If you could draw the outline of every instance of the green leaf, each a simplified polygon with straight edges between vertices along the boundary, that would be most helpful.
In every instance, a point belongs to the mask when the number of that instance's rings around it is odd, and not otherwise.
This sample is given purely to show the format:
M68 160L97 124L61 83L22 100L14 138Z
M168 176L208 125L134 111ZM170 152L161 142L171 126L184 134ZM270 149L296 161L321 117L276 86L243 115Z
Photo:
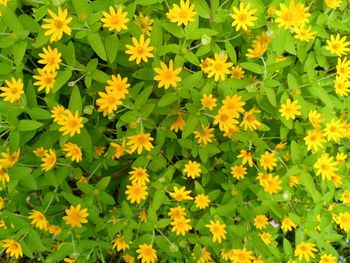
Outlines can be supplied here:
M108 177L104 177L96 184L96 188L100 190L101 191L102 191L107 187L110 182L111 178L109 175Z
M118 35L111 34L113 35L108 35L105 40L105 47L107 55L108 61L111 63L113 63L117 55L119 47L119 40L117 36Z
M265 87L264 90L267 97L272 106L277 107L276 96L274 89L269 87Z
M159 100L158 105L160 107L164 107L169 105L177 101L178 99L178 95L175 93L168 93L166 94Z
M199 16L203 18L208 19L210 18L210 9L207 2L204 0L196 0L194 1L196 10L197 11Z
M162 46L163 42L163 31L161 25L161 23L159 19L155 19L155 20L153 24L151 35L151 40L150 45L154 47L156 49L158 49Z
M27 48L27 41L23 40L18 42L13 46L12 51L14 59L14 61L16 65L20 65L21 64Z
M7 26L14 32L18 33L24 30L20 22L17 17L9 8L4 5L0 5L0 11L2 14L2 19Z
M58 72L58 74L55 82L53 88L52 92L55 93L63 87L63 85L67 83L70 79L72 75L72 70L64 70L66 71L62 71Z
M241 67L250 71L257 74L262 74L264 71L263 67L260 65L255 63L249 62L244 62L240 64Z
M184 129L182 133L182 138L185 138L189 136L193 132L197 125L199 121L199 117L196 115L194 115L190 114L185 123L185 125Z
M68 107L70 111L71 111L74 115L77 110L79 114L80 114L82 110L82 102L80 92L78 87L76 86L74 86L72 90L69 103L69 107Z
M177 25L166 20L163 20L161 24L163 28L171 34L178 38L182 38L186 35L185 34L182 28L177 26Z
M17 130L21 132L22 131L30 131L35 130L43 126L43 124L37 121L33 120L19 120L18 124L17 125Z
M107 61L107 57L104 45L100 35L97 33L90 32L87 37L88 41L88 42L92 48L96 53L102 60Z

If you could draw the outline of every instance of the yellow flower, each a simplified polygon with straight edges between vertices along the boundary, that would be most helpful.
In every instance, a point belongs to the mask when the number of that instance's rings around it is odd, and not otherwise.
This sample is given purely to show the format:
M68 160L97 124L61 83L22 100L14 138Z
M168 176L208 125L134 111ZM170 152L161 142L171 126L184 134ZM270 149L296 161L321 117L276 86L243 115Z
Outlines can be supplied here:
M236 165L231 167L231 175L238 180L240 180L244 178L247 172L247 168L242 165Z
M141 201L141 200L145 200L147 195L148 195L147 188L147 186L132 182L132 184L131 185L127 185L127 189L125 192L125 193L127 196L127 200L131 200L129 201L133 204L135 201L138 205Z
M77 262L73 259L68 258L64 258L63 262L68 263L75 263Z
M337 120L334 118L332 118L332 120L326 124L326 128L324 128L324 133L327 138L328 141L333 141L338 143L344 136L345 130L345 128L341 120Z
M201 61L200 65L201 71L205 72L203 73L208 73L208 68L210 65L210 59L208 58L204 58L206 59L201 59Z
M254 108L250 110L245 112L244 115L243 119L240 125L241 126L243 126L244 130L248 130L252 131L256 130L263 125L262 124L262 123L256 119L255 113L260 113L260 110Z
M183 1L185 0L180 0L180 6L176 4L173 4L172 8L166 13L167 18L172 22L177 23L177 27L183 25L187 26L188 23L194 21L194 16L196 15L196 11L193 9L195 8L194 4L191 5L189 0Z
M218 112L214 119L214 125L219 124L219 129L222 131L227 131L230 129L235 127L238 122L233 116L232 117L233 112L223 107L221 107Z
M277 165L277 158L273 157L275 156L275 153L269 153L268 151L264 151L266 152L260 157L260 163L266 171L267 170L273 170Z
M149 180L149 176L147 173L146 169L139 167L132 167L133 171L130 171L129 174L131 175L129 179L130 179L132 183L138 184L140 185L144 185L151 180Z
M348 212L343 212L345 213L341 213L338 215L334 215L334 220L345 233L346 233L350 232L350 213Z
M134 257L128 254L124 254L126 255L123 255L123 260L127 263L134 263L135 261L134 262Z
M278 27L281 27L285 29L289 29L292 26L296 27L298 26L302 26L308 22L308 17L312 14L308 13L308 8L303 5L305 4L299 3L295 4L294 0L291 0L288 8L284 3L280 4L280 10L276 11L276 15L279 17L275 20L277 24L278 22Z
M232 249L231 252L231 259L232 263L251 263L254 259L253 252L244 248L242 249Z
M244 78L245 70L244 72L243 68L237 65L238 66L232 66L231 72L230 73L232 78L238 79L240 80Z
M44 18L43 21L47 23L42 25L42 28L47 29L49 29L45 32L45 36L47 36L51 35L50 39L50 43L51 42L57 41L61 39L64 33L68 34L66 35L71 35L71 28L67 25L71 22L72 18L73 17L67 17L68 13L68 9L66 9L62 10L59 6L58 9L58 15L57 15L49 9L48 10L49 15L50 14L51 18Z
M338 76L337 76L335 80L334 87L335 89L335 93L342 97L347 96L348 96L348 93L350 93L350 82L346 79L342 77Z
M48 94L52 89L54 85L56 80L57 72L53 72L49 73L42 69L38 69L38 71L39 75L34 75L33 78L37 80L34 84L35 86L39 86L38 89L39 92L45 89L45 92Z
M136 253L138 253L138 259L141 259L141 263L153 263L157 261L157 256L156 251L151 244L147 244L145 243L139 245L139 249L136 250Z
M206 127L202 125L202 132L200 131L194 131L195 138L197 138L199 144L204 144L206 146L207 144L212 142L212 138L215 137L211 132L214 131L214 128L212 128Z
M191 220L184 217L176 217L178 218L174 218L172 222L169 224L173 226L171 230L171 231L176 233L176 235L180 235L180 234L184 236L192 227L188 224Z
M4 188L7 182L8 183L10 180L10 178L7 172L0 166L0 181L2 184L2 188L0 185L0 190Z
M96 100L96 104L99 108L98 107L98 112L102 112L104 117L116 111L119 105L122 105L122 101L120 99L120 95L116 92L106 91L108 92L98 92L98 94L100 97L100 98Z
M177 201L190 200L194 199L190 196L191 190L185 191L185 187L178 188L177 186L174 186L173 191L175 192L170 192L169 195Z
M41 163L42 170L46 172L50 170L55 166L57 157L56 158L56 153L54 149L49 149L47 153L45 153L44 157L41 158L42 164Z
M336 156L337 163L340 164L344 163L347 158L347 154L346 154L339 152L338 152Z
M208 78L210 78L214 76L215 81L222 81L226 79L226 75L231 73L230 72L229 68L234 64L230 62L226 62L228 58L227 54L221 53L217 53L214 55L214 59L209 59L210 64L207 68L208 74Z
M143 15L143 14L141 11L138 16L134 15L134 18L136 23L141 29L143 33L147 36L151 36L152 26L154 19L152 19L147 15Z
M130 145L130 151L131 153L135 151L137 148L137 152L140 156L144 148L147 151L149 151L154 147L151 142L151 141L155 140L149 135L151 134L147 133L141 132L141 133L129 137L129 141L130 140L127 144L128 145Z
M79 114L77 110L73 116L73 113L71 111L67 110L66 111L66 115L64 116L63 117L62 121L58 124L62 126L59 129L59 131L63 132L63 135L68 135L71 137L72 137L76 134L80 134L80 131L84 126L82 122L83 122L83 118L78 116L80 115Z
M310 260L310 258L315 258L315 252L317 252L316 245L312 243L305 242L301 242L300 244L296 246L294 253L295 256L298 257L299 261L302 261L304 258L308 263Z
M200 176L201 171L200 166L200 164L195 161L193 161L189 160L185 166L185 168L183 170L187 177L192 177L190 178L194 179Z
M296 224L294 223L290 217L286 217L282 220L281 227L281 228L283 231L284 232L292 231L293 228L296 228Z
M34 210L29 213L31 215L27 217L32 220L31 223L31 224L36 226L38 228L46 231L48 228L49 223L48 222L44 214L38 211Z
M112 141L111 145L114 149L115 148L112 158L118 159L122 156L123 156L126 151L127 151L126 148L125 143L126 145L126 140L124 137L121 144L113 143Z
M12 77L11 80L12 81L5 80L5 82L8 87L0 87L0 91L2 91L2 94L1 92L0 97L4 97L4 101L8 101L11 103L18 102L20 99L22 94L24 93L23 88L24 85L21 79L16 80L16 79Z
M216 220L210 220L210 224L206 224L205 227L207 227L212 234L213 236L213 242L218 242L220 245L223 239L224 241L226 238L226 229L225 231L226 226L225 224L221 224L220 221Z
M178 207L170 208L170 212L168 214L172 220L176 219L177 218L181 218L186 216L185 210L186 209L180 206L176 206Z
M7 239L2 241L2 247L6 250L6 254L8 254L12 257L14 257L17 259L24 256L23 255L23 254L21 246L16 240L12 239Z
M350 52L350 48L347 47L350 45L350 41L346 41L346 36L341 37L338 33L335 37L335 35L331 35L330 38L330 40L327 40L327 44L326 49L330 51L331 54L334 54L338 56L346 55L349 50Z
M147 221L147 212L144 210L142 210L139 214L139 218L141 222L146 223Z
M103 146L95 146L94 149L98 156L100 156L104 153L105 149L105 147ZM111 143L111 146L114 146L112 144L114 143Z
M8 0L0 0L0 5L7 6L8 2ZM0 16L1 18L2 14L0 11Z
M55 236L58 236L62 231L63 230L59 227L61 226L53 225L49 224L48 227L48 229L49 233Z
M262 232L264 233L259 233L259 236L266 245L269 245L270 244L272 239L272 235L266 232Z
M129 28L125 25L129 20L129 18L127 18L128 13L123 11L122 6L118 7L117 11L113 8L115 7L110 6L109 9L109 13L105 12L103 12L103 18L101 18L101 22L103 23L103 27L107 27L110 31L114 30L118 32L119 32L123 29L127 29Z
M325 142L324 135L321 130L316 129L314 130L310 130L307 132L307 136L304 139L306 147L307 145L307 150L310 151L315 152L322 148Z
M108 84L105 89L107 93L115 93L115 96L121 99L124 99L129 92L128 91L128 87L129 89L130 85L128 82L128 77L122 78L120 74L116 74L118 75L113 75L111 76L111 80L107 80L107 84Z
M198 263L207 263L212 262L212 257L211 255L205 247L204 247L202 248L201 249L201 253L199 258L197 262Z
M71 205L70 208L65 210L66 216L63 217L63 218L66 222L67 225L69 225L74 228L77 227L79 228L83 226L81 225L84 224L88 222L86 218L89 216L88 211L86 208L82 209L80 204L78 204L78 205L74 207L75 206Z
M252 8L251 9L251 4L249 2L246 6L244 2L240 2L239 9L235 6L233 6L233 12L232 19L233 17L232 27L236 27L236 31L239 31L241 27L244 31L247 31L249 26L250 27L254 26L254 21L258 20L255 14L257 10Z
M244 100L243 102L241 96L233 95L235 96L226 96L226 97L222 102L222 108L228 110L233 118L238 118L240 113L242 113L244 112L244 108L243 107L245 104Z
M242 163L242 164L246 164L246 163L251 167L253 167L253 162L252 153L250 151L242 150L241 149L239 156L238 154L237 158L243 158Z
M257 35L256 39L254 41L253 39L252 48L247 50L249 52L245 55L249 58L257 58L262 56L268 49L270 42L271 44L272 38L268 36L267 36L265 32L264 31L261 35Z
M117 252L121 251L122 250L124 251L129 248L129 243L132 243L130 242L126 243L124 239L124 236L120 235L116 235L118 236L116 238L112 240L113 247L111 248L115 249L116 247Z
M163 88L167 89L171 86L175 88L177 85L177 83L181 81L181 77L177 76L182 70L181 66L175 69L174 68L173 60L169 60L169 67L163 62L161 62L161 67L159 68L154 68L154 70L158 75L154 76L154 80L159 81L158 86L158 88L165 87Z
M4 208L5 204L5 202L4 198L0 197L0 211Z
M208 207L211 201L210 200L208 196L204 194L198 194L195 198L195 204L198 209L204 209Z
M298 100L294 100L293 102L288 98L286 102L286 103L281 105L281 109L278 111L280 112L282 117L284 117L288 120L290 119L294 120L296 117L301 115L300 111L301 107L298 103Z
M282 184L282 181L280 180L278 175L274 176L272 174L268 174L265 179L261 180L260 184L264 189L264 191L270 194L274 194L279 192L282 189L280 185Z
M182 114L179 110L179 112L177 112L178 117L175 122L171 125L170 130L174 130L175 132L182 131L184 129L185 123L184 119L182 118Z
M338 170L337 166L338 166L337 162L333 161L333 156L329 156L329 154L327 153L323 153L317 160L315 164L314 163L314 168L317 169L316 174L317 175L321 175L322 179L322 180L329 179L327 180L332 180L332 177L336 174Z
M341 202L342 200L343 204L350 204L350 192L348 191L343 193L342 192L341 198Z
M80 162L82 159L82 155L81 148L76 144L68 142L68 143L63 144L63 151L66 152L66 155L65 155L67 158L70 157L72 161Z
M49 73L54 72L60 68L61 58L61 53L57 51L59 50L57 48L51 49L51 48L49 45L47 48L43 47L43 53L39 53L40 60L38 60L38 63L46 65L41 69Z
M338 261L337 257L331 254L323 254L320 259L319 263L338 263Z
M345 79L349 79L350 77L350 60L347 60L347 59L345 56L344 59L338 58L338 60L336 68L337 72L337 76L341 77Z
M63 121L66 116L67 111L63 106L59 105L53 107L51 111L51 117L52 117L54 122L58 123L58 124L63 122Z
M308 116L309 121L314 128L319 129L320 127L320 125L321 121L322 123L321 114L314 110L310 110L312 111L309 111Z
M300 176L296 175L293 175L288 178L288 183L290 187L293 187L299 184L300 182Z
M265 229L268 223L268 219L265 215L261 214L259 215L257 215L254 219L254 226L258 229L260 230Z
M294 37L302 41L308 42L312 40L315 36L317 32L313 31L312 30L311 26L305 27L298 26L294 28L295 35Z
M17 150L12 153L11 154L9 149L6 150L8 151L0 153L2 157L0 160L0 167L5 168L9 168L14 166L17 162L19 158L20 154L20 149Z
M330 8L332 9L336 9L337 8L341 5L342 1L343 0L325 0L326 5Z
M44 156L48 151L42 147L38 147L35 151L34 149L33 152L36 156L40 158L44 157Z
M150 38L149 38L145 40L144 35L142 35L141 34L139 42L135 37L132 37L133 46L131 45L126 45L127 50L125 52L126 54L130 54L129 61L131 61L136 60L136 64L140 64L142 60L146 62L148 62L148 57L153 59L154 55L150 52L155 48L150 46L149 47L150 42Z
M213 97L213 95L212 94L206 95L208 94L203 94L202 98L201 99L201 104L203 108L207 108L211 111L216 107L217 103L216 104L217 100L217 99Z

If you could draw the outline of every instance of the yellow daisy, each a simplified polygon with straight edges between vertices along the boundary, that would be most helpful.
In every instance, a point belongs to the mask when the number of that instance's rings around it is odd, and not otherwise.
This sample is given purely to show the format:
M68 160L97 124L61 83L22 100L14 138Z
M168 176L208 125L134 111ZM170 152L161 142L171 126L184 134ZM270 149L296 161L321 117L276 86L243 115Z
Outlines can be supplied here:
M84 224L88 222L88 221L86 218L89 216L87 208L81 209L81 205L79 204L75 206L71 205L70 208L65 210L66 216L63 217L63 218L66 222L66 224L71 226L73 228L78 227L78 228L82 227L82 224Z
M84 127L83 122L83 118L79 116L78 112L77 110L73 116L73 113L67 109L66 114L63 118L63 120L58 124L62 126L59 129L59 131L63 132L63 135L68 135L71 137L72 137L76 134L80 134L80 130Z
M38 71L39 75L34 75L33 78L38 81L34 82L34 86L38 86L38 90L39 92L45 89L45 92L48 94L52 89L54 85L56 80L57 72L46 72L46 71L42 69L38 69Z
M129 61L131 61L136 60L136 64L140 64L142 60L143 61L148 62L148 58L152 58L155 56L150 52L155 48L150 46L150 38L149 38L145 40L143 33L140 37L139 41L134 37L132 37L132 39L133 45L126 45L127 51L125 51L126 54L130 54Z
M57 15L52 11L48 8L48 12L51 17L52 18L44 18L43 21L47 23L42 25L42 28L47 29L46 33L45 31L45 36L47 36L51 35L50 39L50 43L51 42L57 41L61 39L64 33L68 34L66 35L71 35L71 28L67 25L71 22L72 18L73 17L67 17L68 13L68 9L66 9L62 10L59 6L58 9L58 15Z
M161 67L159 68L154 68L154 70L158 75L154 76L154 80L159 81L158 86L158 88L165 87L163 88L167 89L171 86L175 88L177 85L177 83L181 81L181 77L178 76L182 70L181 66L175 69L174 68L173 60L169 60L169 67L163 62L161 62Z
M144 148L146 151L150 151L154 147L151 142L151 141L155 140L149 135L151 134L142 132L140 133L129 137L129 142L126 144L131 147L130 148L129 150L131 153L135 151L136 149L139 156L142 152Z
M43 53L39 53L40 60L38 60L38 63L46 65L41 69L49 73L54 72L60 68L61 58L61 53L57 51L59 50L57 48L51 49L51 48L49 45L47 48L43 47Z
M128 13L123 11L122 6L118 7L117 11L113 8L115 7L110 6L109 9L109 13L105 12L103 12L103 18L101 18L101 22L103 23L103 27L107 27L109 31L116 30L114 31L119 32L123 29L128 29L128 28L126 24L129 20L129 18L127 18Z
M190 22L194 21L194 16L196 15L195 6L193 3L192 6L189 0L180 0L180 5L175 4L174 3L172 7L166 15L169 20L174 23L177 23L177 26L185 25L185 26Z
M7 87L0 87L0 91L2 91L2 93L0 93L0 97L4 97L4 101L8 101L11 103L17 102L20 100L21 96L24 92L23 87L24 85L21 79L16 80L16 79L12 77L11 80L12 81L5 80Z
M240 2L239 9L235 6L233 6L233 13L232 18L234 19L231 26L236 27L236 31L239 31L241 27L244 31L247 31L249 26L250 27L254 26L254 21L258 20L255 14L257 10L252 8L251 9L251 4L249 2L246 6L244 2Z
M72 161L79 162L82 160L82 152L80 147L76 144L68 142L68 143L63 144L62 149L65 153L66 152L65 156L68 158L70 157Z

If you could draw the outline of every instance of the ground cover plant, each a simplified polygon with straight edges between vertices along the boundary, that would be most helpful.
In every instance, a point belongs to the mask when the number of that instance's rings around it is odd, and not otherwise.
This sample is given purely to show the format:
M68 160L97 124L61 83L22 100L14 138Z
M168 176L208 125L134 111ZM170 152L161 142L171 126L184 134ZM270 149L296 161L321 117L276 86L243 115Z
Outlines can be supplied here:
M2 262L230 262L238 263L259 262L346 262L350 260L350 189L348 152L350 135L349 108L350 79L349 42L350 4L347 0L272 0L221 1L217 0L0 0L0 242Z

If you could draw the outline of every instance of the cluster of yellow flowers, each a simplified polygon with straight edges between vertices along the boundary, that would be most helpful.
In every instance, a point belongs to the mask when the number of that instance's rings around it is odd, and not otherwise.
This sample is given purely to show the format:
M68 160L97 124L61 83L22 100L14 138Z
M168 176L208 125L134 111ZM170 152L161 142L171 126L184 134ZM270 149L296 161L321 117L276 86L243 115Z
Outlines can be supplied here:
M33 4L34 13L20 15L18 25L9 23L7 19L16 18L17 3L0 0L1 17L5 22L3 29L15 32L0 32L0 36L13 38L14 44L28 41L38 52L24 52L23 73L0 74L4 84L0 89L0 139L3 144L0 161L0 229L6 237L0 244L9 257L19 258L33 254L26 243L30 231L40 231L40 238L50 238L50 251L62 251L55 259L70 263L83 261L80 252L89 260L105 261L104 257L129 262L153 263L159 260L178 261L251 263L272 262L340 262L342 243L332 244L350 233L350 190L347 176L350 127L347 96L350 92L349 30L341 24L349 20L349 9L339 0L325 0L322 12L317 11L316 2L304 3L291 0L286 3L253 1L214 1L194 0L164 1L127 1L110 7L108 3L72 0L55 8ZM7 51L6 39L0 42L0 57L15 70L16 51ZM68 50L77 50L76 66L64 63ZM63 256L66 239L73 248ZM23 38L14 31L23 24ZM13 217L23 217L23 222L12 222ZM27 223L28 233L18 230ZM33 71L27 67L30 63L35 66ZM79 245L80 239L90 242ZM24 35L33 28L32 35Z

